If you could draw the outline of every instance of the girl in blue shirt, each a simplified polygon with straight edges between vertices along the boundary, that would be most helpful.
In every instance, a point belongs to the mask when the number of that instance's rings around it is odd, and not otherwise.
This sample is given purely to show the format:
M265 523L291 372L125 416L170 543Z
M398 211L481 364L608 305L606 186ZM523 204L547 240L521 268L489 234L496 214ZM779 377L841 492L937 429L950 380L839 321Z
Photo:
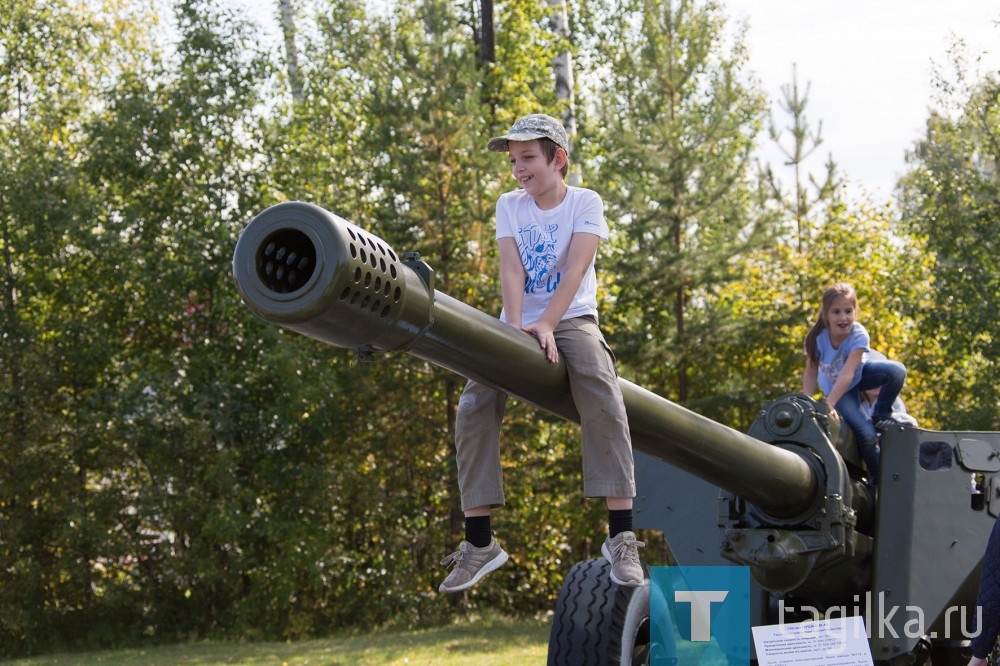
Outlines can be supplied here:
M803 375L803 392L810 396L814 395L818 387L826 397L831 418L844 420L852 429L873 484L877 482L879 471L878 429L900 424L892 418L892 406L903 386L906 376L906 368L900 362L870 359L870 340L868 332L857 320L858 306L856 292L849 283L837 283L825 290L818 319L805 338L806 365ZM872 410L870 421L862 410L860 396L862 392L877 387L882 388Z

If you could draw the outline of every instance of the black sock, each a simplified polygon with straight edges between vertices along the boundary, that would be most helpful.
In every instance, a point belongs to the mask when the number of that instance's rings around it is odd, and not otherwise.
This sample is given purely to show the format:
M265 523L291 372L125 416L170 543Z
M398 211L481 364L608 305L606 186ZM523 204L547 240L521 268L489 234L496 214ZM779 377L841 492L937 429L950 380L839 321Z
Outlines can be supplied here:
M475 547L481 548L489 545L492 539L491 520L489 515L485 516L474 516L465 518L465 540Z
M633 513L632 509L614 510L608 510L609 524L609 536L613 538L622 532L629 531L633 531Z

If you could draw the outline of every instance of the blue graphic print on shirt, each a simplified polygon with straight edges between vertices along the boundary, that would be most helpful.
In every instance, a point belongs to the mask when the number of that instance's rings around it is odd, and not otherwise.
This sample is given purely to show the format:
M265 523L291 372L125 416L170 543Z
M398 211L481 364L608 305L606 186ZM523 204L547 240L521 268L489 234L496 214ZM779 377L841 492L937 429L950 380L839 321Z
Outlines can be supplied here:
M549 293L556 290L562 275L554 270L557 262L556 242L554 236L559 226L554 224L543 227L536 224L532 225L517 229L521 239L520 246L522 250L522 262L525 267L526 273L524 293L529 294L543 289Z

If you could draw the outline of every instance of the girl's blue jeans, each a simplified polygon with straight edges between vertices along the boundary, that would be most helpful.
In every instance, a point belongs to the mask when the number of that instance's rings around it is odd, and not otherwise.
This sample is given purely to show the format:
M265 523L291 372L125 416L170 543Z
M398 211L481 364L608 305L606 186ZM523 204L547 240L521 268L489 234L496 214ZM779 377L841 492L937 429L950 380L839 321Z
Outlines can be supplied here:
M893 403L898 396L904 384L907 372L905 366L899 362L886 360L864 362L860 381L840 398L835 406L842 419L852 428L862 457L867 467L872 480L877 482L879 475L879 461L880 455L875 425L879 420L891 416ZM873 407L871 421L866 417L861 408L860 401L860 393L878 387L883 387Z

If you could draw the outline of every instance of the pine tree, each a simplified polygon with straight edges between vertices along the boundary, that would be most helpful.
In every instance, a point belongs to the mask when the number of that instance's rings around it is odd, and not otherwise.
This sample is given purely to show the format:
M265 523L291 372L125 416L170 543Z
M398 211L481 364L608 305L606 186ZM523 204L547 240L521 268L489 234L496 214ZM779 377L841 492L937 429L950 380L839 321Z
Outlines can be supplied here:
M768 241L767 217L758 214L749 158L764 120L765 100L743 73L747 58L739 33L730 49L725 48L725 19L718 4L688 1L660 2L645 0L614 5L607 20L607 76L598 92L601 123L598 179L617 230L618 249L611 262L611 272L619 276L614 285L609 329L625 366L645 385L682 402L714 392L712 387L700 385L698 366L706 352L732 324L719 321L709 305L722 285L740 278L733 260Z

